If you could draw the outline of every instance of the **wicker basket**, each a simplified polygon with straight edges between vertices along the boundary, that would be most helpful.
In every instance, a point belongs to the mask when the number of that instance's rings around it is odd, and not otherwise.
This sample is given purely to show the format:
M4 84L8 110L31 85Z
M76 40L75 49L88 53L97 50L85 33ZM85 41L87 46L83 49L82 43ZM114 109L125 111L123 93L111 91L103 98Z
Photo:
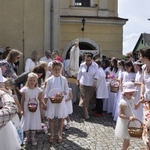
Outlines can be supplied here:
M50 97L51 104L52 103L61 103L63 99L63 96L59 96L61 97Z
M117 93L119 89L119 83L113 80L110 82L110 92ZM117 85L116 86L116 84L117 84Z
M55 88L51 90L50 91L48 94L49 98L52 104L53 103L61 103L64 97L62 94L62 93L61 89Z
M131 120L130 122L129 120L128 127L128 132L131 138L132 137L137 138L141 138L142 137L143 129L143 125L141 121L139 120L136 121L140 122L140 127L130 127Z
M28 103L28 110L31 112L36 112L38 105L38 103L36 102L34 103Z

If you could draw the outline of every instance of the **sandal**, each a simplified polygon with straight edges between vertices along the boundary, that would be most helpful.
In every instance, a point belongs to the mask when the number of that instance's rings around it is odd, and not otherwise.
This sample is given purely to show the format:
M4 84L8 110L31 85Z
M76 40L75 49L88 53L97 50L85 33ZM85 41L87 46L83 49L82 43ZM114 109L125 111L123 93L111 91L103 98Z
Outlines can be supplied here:
M62 137L60 136L58 136L58 143L62 143L63 141Z
M50 136L49 143L53 143L54 141L54 137L52 136Z

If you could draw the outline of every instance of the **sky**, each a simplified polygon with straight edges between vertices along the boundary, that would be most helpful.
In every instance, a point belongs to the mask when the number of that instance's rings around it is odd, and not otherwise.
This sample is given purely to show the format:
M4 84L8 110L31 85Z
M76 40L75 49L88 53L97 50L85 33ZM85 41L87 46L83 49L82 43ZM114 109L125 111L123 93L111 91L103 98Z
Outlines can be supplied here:
M121 18L129 19L126 23L123 28L123 54L125 54L133 50L142 32L143 33L149 33L150 35L150 21L147 19L150 19L150 0L118 0L118 16Z

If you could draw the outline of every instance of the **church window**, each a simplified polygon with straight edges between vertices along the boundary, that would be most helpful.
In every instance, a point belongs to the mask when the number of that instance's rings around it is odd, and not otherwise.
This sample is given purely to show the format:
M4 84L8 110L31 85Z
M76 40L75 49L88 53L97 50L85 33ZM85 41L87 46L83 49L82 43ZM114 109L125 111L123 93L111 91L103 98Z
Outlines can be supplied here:
M90 7L90 0L75 0L75 6L86 7Z

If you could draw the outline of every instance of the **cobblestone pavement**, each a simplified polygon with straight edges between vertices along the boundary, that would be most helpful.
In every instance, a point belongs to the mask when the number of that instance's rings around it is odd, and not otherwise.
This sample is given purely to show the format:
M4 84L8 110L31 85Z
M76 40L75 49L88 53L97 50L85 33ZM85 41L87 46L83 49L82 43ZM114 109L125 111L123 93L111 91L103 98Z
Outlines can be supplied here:
M24 149L29 150L121 150L122 140L118 140L114 135L115 122L114 122L112 117L111 114L104 113L103 117L96 117L92 116L92 112L90 112L91 116L89 121L85 121L83 118L82 113L82 108L77 106L77 104L73 104L74 109L74 113L71 116L71 128L68 130L64 130L63 141L62 143L57 143L57 141L52 144L48 143L49 135L42 132L38 133L37 134L38 144L37 146L33 146L29 143L28 145L24 146ZM129 149L130 150L140 150L144 148L145 147L142 140L138 139L132 139L131 141L131 145ZM55 128L57 128L57 124L56 123ZM57 132L55 138L57 139Z

